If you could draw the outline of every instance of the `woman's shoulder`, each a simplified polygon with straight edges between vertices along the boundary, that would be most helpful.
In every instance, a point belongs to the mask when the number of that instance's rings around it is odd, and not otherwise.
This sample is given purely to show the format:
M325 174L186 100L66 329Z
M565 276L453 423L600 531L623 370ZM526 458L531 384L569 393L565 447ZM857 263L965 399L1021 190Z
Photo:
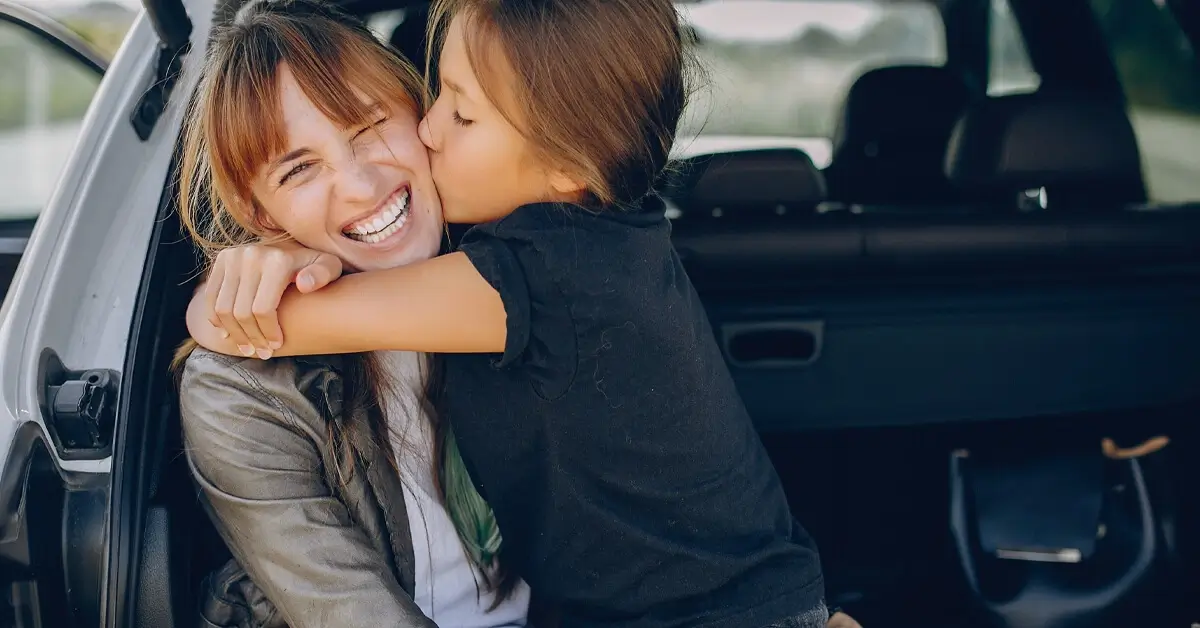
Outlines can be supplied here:
M301 356L273 358L266 360L221 354L198 346L183 362L180 375L182 380L221 380L233 378L277 379L290 380L294 385L296 379L313 372L338 372L344 365L344 356Z
M185 430L200 428L222 428L231 420L241 424L266 420L277 423L276 418L288 418L288 423L306 419L315 424L323 422L322 414L311 411L313 405L309 389L313 384L330 378L321 376L333 371L330 365L314 359L278 358L267 360L224 355L200 348L192 352L182 366L179 382L179 393L181 416Z
M202 348L195 348L183 363L180 375L180 392L184 396L199 385L224 384L252 390L256 388L254 381L289 379L294 379L294 374L297 364L295 358L278 358L267 360L226 355Z

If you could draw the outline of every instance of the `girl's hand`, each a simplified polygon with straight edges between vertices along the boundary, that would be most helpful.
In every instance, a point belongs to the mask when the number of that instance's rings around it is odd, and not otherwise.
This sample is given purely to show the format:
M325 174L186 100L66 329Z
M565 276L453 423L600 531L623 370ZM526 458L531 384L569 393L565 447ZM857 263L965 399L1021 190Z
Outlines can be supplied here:
M235 346L238 353L246 357L269 358L274 350L283 345L283 333L278 321L277 311L281 298L290 285L295 283L299 292L310 292L320 289L339 277L343 273L342 261L336 256L304 248L293 243L273 245L250 245L223 250L218 255L202 293L198 293L192 301L203 300L205 318L222 336L222 346ZM203 346L212 350L220 350L209 346L192 329L194 338ZM200 336L210 336L212 332L206 329ZM193 326L189 315L189 329Z

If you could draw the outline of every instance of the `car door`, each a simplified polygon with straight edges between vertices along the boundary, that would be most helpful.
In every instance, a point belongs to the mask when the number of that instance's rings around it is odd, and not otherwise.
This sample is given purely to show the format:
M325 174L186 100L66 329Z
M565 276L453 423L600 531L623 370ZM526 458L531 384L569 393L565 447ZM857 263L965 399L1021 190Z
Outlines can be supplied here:
M73 146L84 116L105 72L106 63L102 56L81 38L44 15L6 0L0 0L0 295L6 294L37 218L49 199Z
M0 586L7 592L0 604L0 626L61 626L97 623L101 612L101 580L105 567L105 522L109 489L107 473L87 472L98 465L71 451L73 445L88 439L86 417L96 393L115 393L111 371L71 371L62 365L55 350L71 350L65 342L38 343L28 361L24 350L31 336L42 335L47 319L34 304L51 277L55 258L47 254L62 233L47 233L40 258L22 266L40 218L61 194L59 180L73 154L86 116L106 71L106 60L85 41L43 14L7 0L0 0L0 293L4 300L0 328L0 461ZM58 428L50 438L40 417L60 402ZM8 297L21 275L31 275L23 300ZM72 396L79 403L68 409Z

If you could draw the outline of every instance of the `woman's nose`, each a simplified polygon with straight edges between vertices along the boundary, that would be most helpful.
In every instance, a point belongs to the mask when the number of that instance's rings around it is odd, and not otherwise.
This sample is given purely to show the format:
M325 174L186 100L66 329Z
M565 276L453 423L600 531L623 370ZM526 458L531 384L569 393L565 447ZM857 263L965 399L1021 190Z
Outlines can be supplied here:
M341 168L338 179L338 190L341 197L347 200L375 202L380 200L378 196L379 188L378 182L380 178L376 176L370 162L359 160L351 160Z
M437 151L437 147L435 146L430 119L430 115L427 114L420 122L418 126L418 135L422 143L430 150Z

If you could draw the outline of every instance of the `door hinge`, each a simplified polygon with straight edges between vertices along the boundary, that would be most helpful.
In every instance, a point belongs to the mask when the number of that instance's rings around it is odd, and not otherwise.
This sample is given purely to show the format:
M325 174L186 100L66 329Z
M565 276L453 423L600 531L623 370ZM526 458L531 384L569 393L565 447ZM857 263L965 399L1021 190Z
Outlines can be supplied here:
M101 459L110 455L119 390L120 375L116 370L107 369L68 370L51 349L45 349L42 357L40 391L42 412L45 423L59 456L65 460Z
M190 37L194 28L181 0L144 0L144 7L160 41L154 81L139 100L132 113L130 121L141 141L147 141L166 108L181 71L183 58L191 48Z
M190 44L186 42L178 48L163 44L159 46L154 82L142 95L135 106L130 121L137 135L143 142L148 140L157 123L165 111L171 94L180 75L183 58L190 48Z

